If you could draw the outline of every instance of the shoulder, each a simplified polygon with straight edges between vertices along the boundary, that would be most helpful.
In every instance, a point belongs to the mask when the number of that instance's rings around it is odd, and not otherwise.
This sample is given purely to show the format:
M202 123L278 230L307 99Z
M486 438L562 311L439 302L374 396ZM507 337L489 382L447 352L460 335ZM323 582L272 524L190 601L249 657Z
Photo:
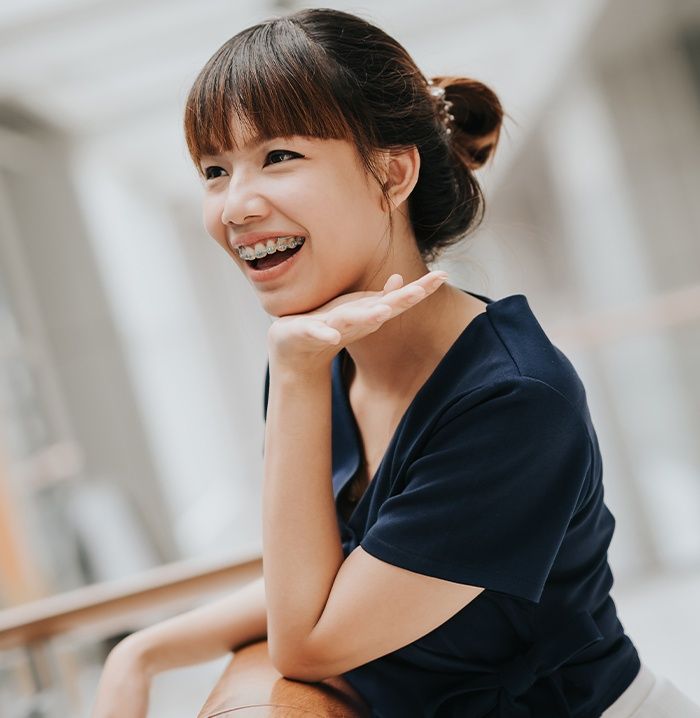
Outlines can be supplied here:
M514 373L522 377L540 381L568 398L575 405L579 403L584 392L581 380L572 363L562 350L553 344L533 311L525 294L514 294L493 303L489 314L494 331L512 360Z
M451 443L463 454L479 451L491 454L489 461L496 462L505 461L505 454L535 463L547 460L560 451L577 447L577 451L586 462L590 459L591 431L588 412L576 406L556 388L539 379L525 376L511 376L492 383L481 385L455 398L439 416L425 439L442 447Z
M442 394L444 409L451 408L451 413L488 398L519 403L530 406L545 405L558 414L573 412L586 424L590 423L584 385L573 364L563 351L553 344L532 310L525 294L514 294L490 302L466 341L456 346L454 354L449 360L446 373L450 380L449 391Z

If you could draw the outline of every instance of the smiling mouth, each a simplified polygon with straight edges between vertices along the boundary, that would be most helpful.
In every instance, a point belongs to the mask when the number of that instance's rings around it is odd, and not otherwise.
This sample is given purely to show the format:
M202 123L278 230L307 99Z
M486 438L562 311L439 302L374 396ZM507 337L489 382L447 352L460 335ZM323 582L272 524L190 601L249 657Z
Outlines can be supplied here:
M295 254L300 251L306 242L302 242L296 246L282 251L275 251L274 253L250 260L244 260L252 269L260 271L274 267L288 260Z

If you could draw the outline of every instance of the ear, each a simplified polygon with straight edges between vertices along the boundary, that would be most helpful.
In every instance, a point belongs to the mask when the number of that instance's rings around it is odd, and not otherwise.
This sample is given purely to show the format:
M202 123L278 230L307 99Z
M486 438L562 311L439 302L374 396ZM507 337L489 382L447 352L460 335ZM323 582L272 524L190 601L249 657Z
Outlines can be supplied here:
M391 201L392 206L387 209L382 196L382 208L389 211L397 209L409 196L416 184L418 179L420 166L420 156L416 145L406 150L392 150L387 152L384 157L384 175L385 179L384 186L387 190L387 194Z

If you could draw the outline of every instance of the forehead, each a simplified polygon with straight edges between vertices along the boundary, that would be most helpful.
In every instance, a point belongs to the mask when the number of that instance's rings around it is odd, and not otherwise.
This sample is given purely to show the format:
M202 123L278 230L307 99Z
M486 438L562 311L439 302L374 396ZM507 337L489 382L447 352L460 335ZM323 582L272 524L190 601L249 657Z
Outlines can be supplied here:
M231 155L253 151L260 147L267 139L271 139L255 128L237 123L236 125L229 125L226 138L222 140L220 135L214 140L213 144L205 143L201 150L201 157L215 157L226 154L231 154Z
M264 139L256 136L246 141L241 141L224 148L218 149L209 149L202 152L200 156L202 160L227 156L245 155L246 153L250 153L258 149L265 141Z

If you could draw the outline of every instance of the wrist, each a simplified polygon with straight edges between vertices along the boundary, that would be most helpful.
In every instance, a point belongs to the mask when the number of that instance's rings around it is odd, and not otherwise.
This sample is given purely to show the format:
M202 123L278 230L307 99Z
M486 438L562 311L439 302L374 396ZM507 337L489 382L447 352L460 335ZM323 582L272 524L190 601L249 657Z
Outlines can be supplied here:
M109 660L127 666L130 670L134 670L146 676L150 679L158 672L153 653L148 637L143 631L138 631L128 636L116 645L110 653Z
M324 383L331 379L332 360L319 363L306 363L302 366L296 366L281 360L276 359L273 355L269 355L269 364L270 376L279 385L291 385Z

